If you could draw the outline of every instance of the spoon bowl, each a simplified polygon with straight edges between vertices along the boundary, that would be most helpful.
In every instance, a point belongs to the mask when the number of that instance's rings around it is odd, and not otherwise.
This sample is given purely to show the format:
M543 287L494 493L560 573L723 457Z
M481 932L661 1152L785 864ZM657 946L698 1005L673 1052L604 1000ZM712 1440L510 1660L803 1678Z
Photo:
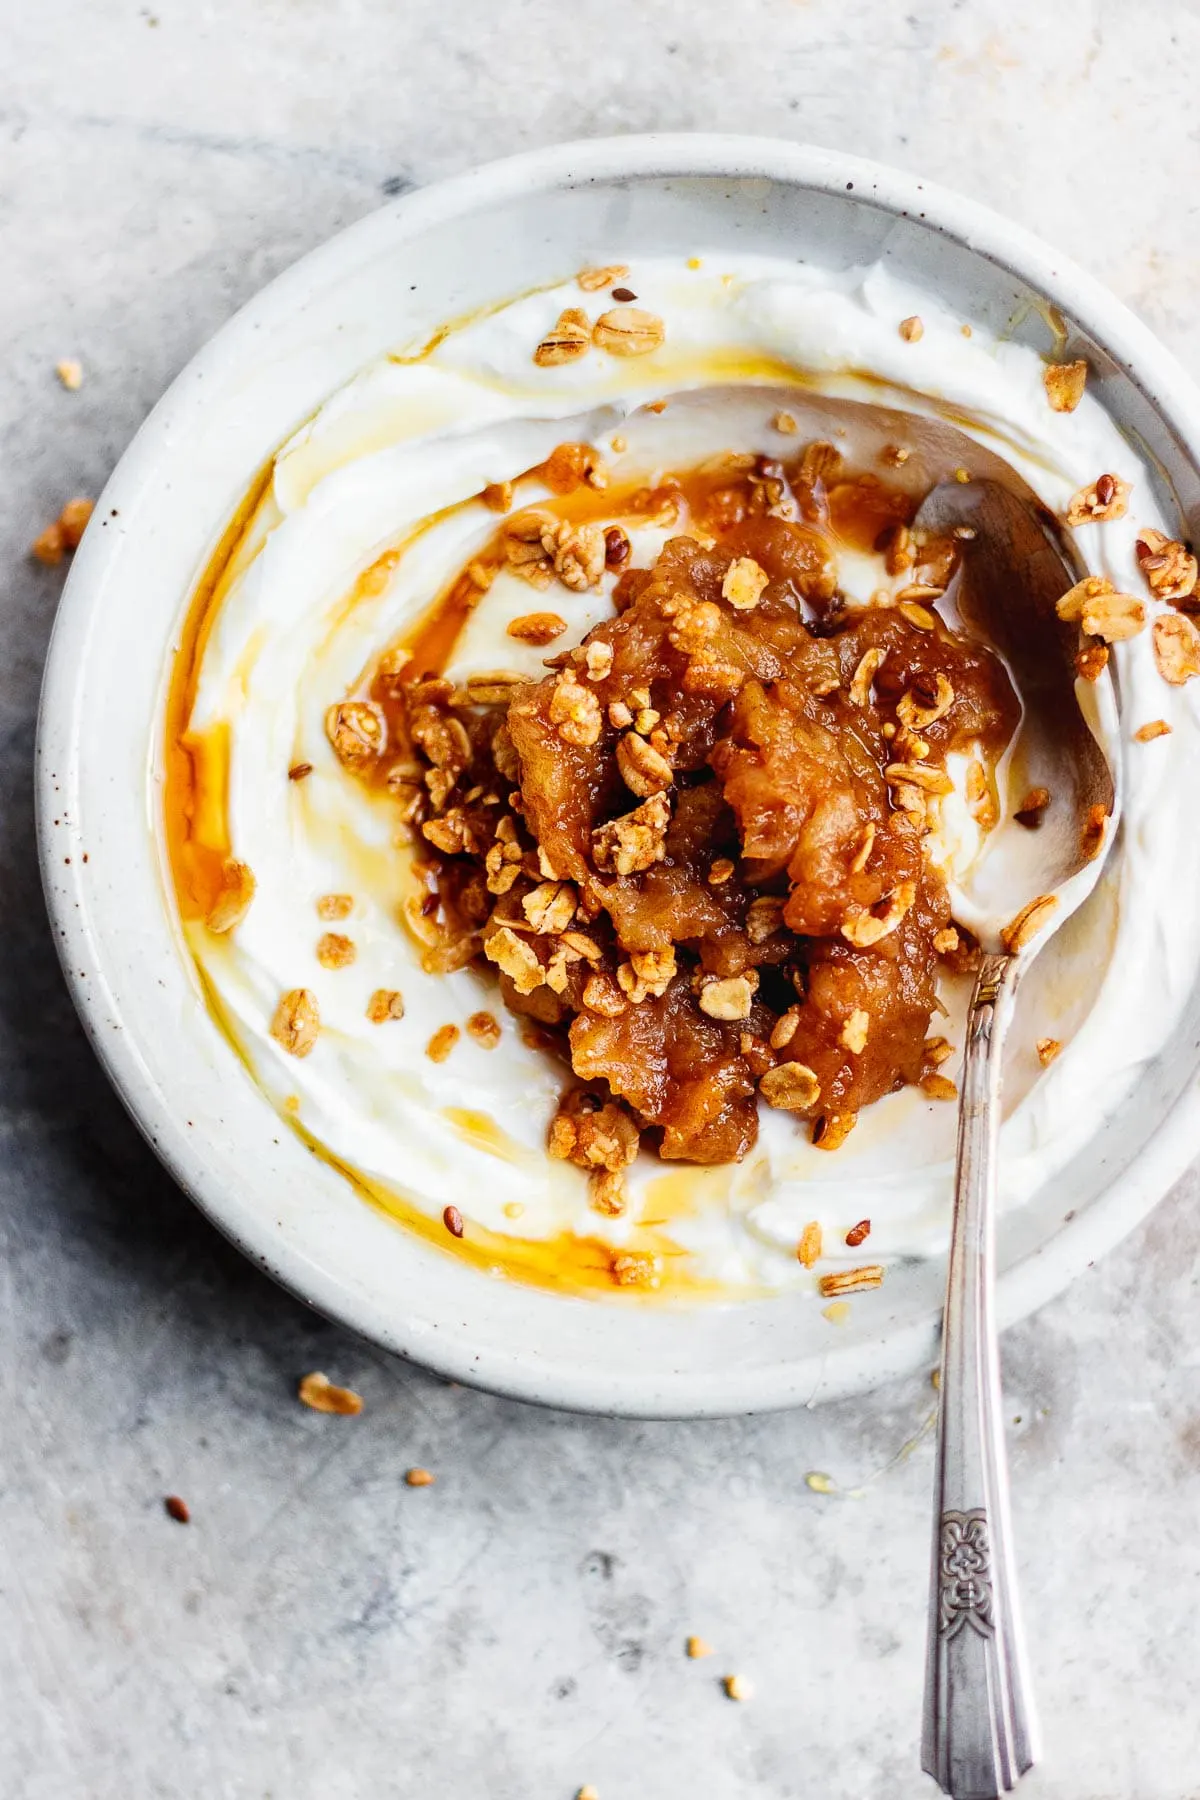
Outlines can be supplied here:
M993 479L940 482L928 495L916 514L915 528L963 537L963 555L942 609L969 633L990 643L1004 659L1023 708L1017 736L1001 766L1003 815L963 883L951 885L954 914L993 953L1005 948L1005 928L1034 897L1054 895L1057 903L1028 944L1038 946L1082 904L1094 887L1120 819L1116 687L1107 666L1094 683L1078 674L1076 663L1078 628L1058 618L1055 602L1086 573L1053 516L1032 499ZM1045 806L1026 811L1023 801L1040 788L1050 796Z

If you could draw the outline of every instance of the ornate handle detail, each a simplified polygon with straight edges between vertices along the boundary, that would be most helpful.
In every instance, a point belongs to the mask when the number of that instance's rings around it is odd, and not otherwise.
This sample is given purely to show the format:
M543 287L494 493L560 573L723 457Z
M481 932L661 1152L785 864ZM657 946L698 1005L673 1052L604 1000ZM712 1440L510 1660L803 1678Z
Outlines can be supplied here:
M1036 1758L1037 1729L1027 1670L1012 1555L998 1351L994 1318L994 1207L1001 1051L1016 982L1017 962L1010 956L987 956L982 965L970 1008L962 1079L954 1215L943 1331L922 1766L954 1800L992 1800L1011 1791Z

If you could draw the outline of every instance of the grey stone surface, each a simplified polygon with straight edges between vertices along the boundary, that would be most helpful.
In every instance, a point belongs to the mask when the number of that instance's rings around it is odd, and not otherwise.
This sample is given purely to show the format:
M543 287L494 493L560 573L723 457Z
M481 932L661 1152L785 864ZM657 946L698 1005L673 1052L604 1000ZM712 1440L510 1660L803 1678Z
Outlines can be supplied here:
M5 1800L381 1800L418 1793L455 1800L564 1800L589 1781L605 1800L900 1800L931 1791L917 1765L932 1395L923 1379L815 1413L679 1426L576 1420L457 1390L376 1354L272 1287L213 1235L160 1170L95 1068L61 985L42 911L31 830L30 763L38 678L60 581L27 561L25 546L70 494L96 491L154 398L210 333L268 277L398 187L554 138L656 127L758 130L858 150L957 184L1052 237L1112 284L1198 370L1195 102L1200 13L1180 0L890 4L885 0L499 0L40 0L6 0L0 69L0 867L7 938L0 966L0 1788ZM1026 1792L1043 1800L1186 1800L1200 1794L1200 1707L1195 1701L1200 1457L1197 1180L1190 1177L1128 1245L1005 1341L1016 1511L1047 1753ZM365 1393L360 1420L316 1417L294 1401L296 1376L317 1366ZM83 360L85 387L66 394L52 375L59 356ZM735 1670L755 1685L746 1705L726 1701L717 1677ZM694 1630L718 1646L711 1661L687 1663L681 1643ZM826 1471L854 1496L811 1493L809 1470ZM190 1501L190 1527L163 1515L166 1492ZM412 1462L437 1471L432 1490L402 1485Z

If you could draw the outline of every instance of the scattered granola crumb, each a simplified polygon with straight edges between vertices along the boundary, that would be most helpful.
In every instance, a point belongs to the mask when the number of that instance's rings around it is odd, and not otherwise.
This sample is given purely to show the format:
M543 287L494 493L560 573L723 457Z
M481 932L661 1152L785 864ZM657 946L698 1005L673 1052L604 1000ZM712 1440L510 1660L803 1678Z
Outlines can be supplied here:
M63 388L72 391L76 391L81 387L83 380L83 370L81 362L77 359L67 358L58 361L55 366L55 372Z
M1029 902L1001 931L1001 939L1010 954L1015 955L1028 945L1048 921L1050 914L1057 906L1057 898L1052 895L1042 895Z
M959 467L954 470L954 479L961 484L968 484L972 479L969 471L964 467Z
M736 611L747 611L756 607L769 581L769 576L752 557L738 557L730 565L723 580L722 595Z
M594 292L610 286L628 276L630 272L628 265L608 265L581 270L577 278L578 286L585 292Z
M308 1056L315 1044L320 1030L319 1007L315 996L309 989L297 988L287 992L281 997L270 1027L270 1034L288 1054L298 1057Z
M651 353L660 347L665 337L665 328L662 320L655 315L637 307L623 307L603 313L594 326L592 336L597 346L610 354L623 357L636 357Z
M164 1498L164 1507L169 1517L181 1524L188 1524L190 1520L190 1510L186 1502L179 1495L169 1495Z
M822 1309L823 1316L832 1324L840 1326L845 1324L851 1313L851 1307L849 1301L834 1301Z
M220 936L230 932L245 918L256 892L256 880L251 869L243 862L231 858L226 860L222 873L221 890L205 921L208 930Z
M30 547L31 557L47 566L56 566L62 562L64 554L77 548L94 508L94 501L80 497L68 501L55 521L41 532Z
M470 1036L483 1047L490 1050L495 1048L502 1038L501 1026L492 1013L486 1010L481 1010L468 1017L466 1028Z
M1140 569L1150 589L1158 598L1175 603L1194 599L1200 567L1196 558L1184 543L1169 538L1156 530L1145 528L1136 538L1135 549Z
M459 1208L449 1204L443 1211L443 1222L446 1229L453 1237L460 1239L464 1236L464 1220Z
M796 435L798 428L797 422L793 415L785 411L780 411L775 414L772 422L775 430L783 435Z
M760 1080L759 1091L770 1107L791 1111L806 1111L816 1104L820 1097L820 1086L818 1077L810 1067L797 1061L787 1061L769 1069Z
M857 1122L857 1112L825 1114L818 1118L812 1129L811 1140L814 1146L825 1151L833 1151L840 1147L853 1130Z
M714 1654L714 1647L700 1636L693 1635L686 1638L685 1651L688 1658L694 1660L701 1659Z
M318 898L316 905L317 914L324 922L335 922L348 918L353 911L354 901L352 896L347 894L327 894Z
M510 1201L504 1205L503 1211L506 1217L514 1221L519 1219L524 1215L525 1209L524 1204L518 1201Z
M1049 790L1044 786L1037 786L1029 789L1013 815L1016 821L1028 829L1037 829L1042 824L1042 815L1049 806L1051 798Z
M413 1467L407 1471L404 1478L407 1486L414 1488L422 1488L434 1485L436 1478L432 1472L422 1467Z
M843 1025L839 1040L841 1045L855 1055L861 1055L865 1048L869 1036L870 1017L865 1009L855 1009Z
M364 1403L361 1396L351 1389L334 1385L323 1372L317 1371L304 1376L299 1383L298 1396L303 1404L316 1411L344 1416L356 1416L362 1412Z
M575 1800L599 1800L599 1794L597 1789L591 1784L586 1784L577 1790Z
M1039 1060L1043 1067L1048 1067L1060 1054L1063 1046L1060 1041L1050 1037L1038 1038L1036 1045L1036 1049Z
M592 339L591 328L586 312L576 308L567 308L562 311L555 325L544 336L534 350L533 359L538 366L550 367L576 360L588 352Z
M1100 474L1095 482L1077 491L1069 503L1066 514L1066 523L1073 528L1088 523L1113 520L1125 516L1131 484L1112 473Z
M358 949L351 939L340 933L329 932L322 935L316 946L316 958L323 968L335 970L350 966L356 959Z
M1200 632L1190 618L1182 614L1176 613L1155 618L1152 629L1154 659L1160 675L1171 685L1181 685L1200 674Z
M1171 734L1172 728L1165 720L1159 719L1141 726L1134 734L1136 740L1140 742L1148 742L1162 736Z
M426 1053L430 1060L436 1063L443 1063L451 1053L461 1034L459 1026L449 1023L439 1028L431 1037L426 1047Z
M661 1279L661 1268L659 1260L653 1253L644 1251L629 1251L614 1253L611 1263L612 1278L617 1286L658 1289Z
M699 270L702 266L702 258L694 256L687 260L687 267L691 270Z
M750 1698L753 1689L745 1677L735 1674L724 1676L722 1685L727 1696L730 1700L741 1702Z
M820 1293L827 1298L878 1288L882 1285L885 1271L882 1265L867 1265L853 1270L832 1272L819 1278Z
M958 1098L958 1090L956 1084L950 1079L935 1072L923 1074L918 1083L922 1091L931 1099L943 1101L952 1101Z
M797 1249L797 1259L806 1268L812 1268L821 1256L823 1241L822 1229L819 1222L811 1221L804 1226Z
M1065 364L1048 364L1043 371L1043 381L1050 405L1055 412L1072 413L1079 405L1085 390L1088 370L1086 361L1080 360Z
M515 639L536 646L547 645L567 630L567 621L554 612L546 611L520 615L510 621L506 628L506 634Z
M924 324L919 316L913 315L900 322L899 333L902 339L907 342L917 342L924 336Z
M1093 640L1082 645L1076 654L1076 670L1080 677L1093 683L1098 682L1109 662L1110 654L1107 644Z
M513 484L511 480L505 480L501 482L487 484L481 492L480 498L485 507L498 514L505 514L511 509L513 498Z
M870 1219L864 1219L851 1228L845 1235L845 1242L849 1248L858 1248L866 1239L870 1235L871 1223Z
M404 1018L405 1009L404 997L400 991L380 988L374 991L367 1006L366 1016L370 1022L376 1024Z
M838 1492L837 1484L828 1474L820 1471L809 1471L804 1477L806 1486L812 1491L824 1495L832 1495Z

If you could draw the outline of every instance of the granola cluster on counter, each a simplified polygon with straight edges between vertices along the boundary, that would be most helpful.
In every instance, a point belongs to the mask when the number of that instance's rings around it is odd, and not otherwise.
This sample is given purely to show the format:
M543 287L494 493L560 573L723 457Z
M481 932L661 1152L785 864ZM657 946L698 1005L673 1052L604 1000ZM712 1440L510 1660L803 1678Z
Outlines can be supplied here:
M955 751L969 756L968 805L985 831L998 816L990 771L1015 727L1019 706L997 658L947 627L935 610L964 545L951 539L915 539L912 498L845 474L831 445L812 445L791 466L737 458L694 509L697 535L669 538L652 569L631 568L625 530L536 508L509 516L465 578L483 588L501 561L544 593L557 581L580 590L616 566L615 615L558 656L542 681L485 670L461 686L397 653L383 658L369 696L332 707L326 729L344 764L390 790L415 841L422 895L408 911L428 968L491 967L509 1009L527 1018L574 1075L550 1131L549 1152L592 1171L595 1207L616 1214L624 1208L623 1172L642 1145L673 1161L740 1161L757 1138L759 1100L809 1122L814 1142L831 1149L846 1138L861 1108L908 1082L946 1099L955 1089L936 1069L950 1047L930 1032L939 963L968 967L973 948L953 924L943 879L924 851ZM873 543L903 585L872 606L850 608L839 593L830 506L848 515L856 501L867 506ZM514 620L513 635L549 644L566 626L551 610ZM656 517L675 502L662 488L638 502ZM575 455L578 485L596 472Z

